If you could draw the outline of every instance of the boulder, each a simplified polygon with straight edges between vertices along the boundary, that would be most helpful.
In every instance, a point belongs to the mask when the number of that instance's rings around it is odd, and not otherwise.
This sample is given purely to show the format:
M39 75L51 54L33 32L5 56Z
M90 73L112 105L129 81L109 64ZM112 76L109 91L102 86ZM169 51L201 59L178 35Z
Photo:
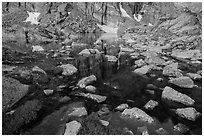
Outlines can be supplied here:
M35 45L37 46L32 46L32 52L41 52L45 50L41 47L43 46Z
M156 56L157 57L152 57L148 58L144 61L146 61L146 63L151 64L153 64L157 66L163 66L167 63L166 62L165 60L161 58Z
M72 99L70 97L66 96L59 98L59 100L57 100L61 103L64 103L70 101Z
M151 123L154 122L153 118L145 113L144 111L138 108L135 107L130 109L125 109L122 113L121 117L123 118L127 117L127 118L139 120L145 122Z
M181 117L188 120L193 121L194 121L198 118L197 117L201 116L201 113L196 111L196 109L192 107L188 107L190 108L182 108L176 109L176 114Z
M172 52L171 56L174 57L188 59L193 59L191 58L196 59L201 59L201 57L202 55L200 50L187 50L183 51L179 50L176 50L172 51Z
M146 64L144 60L142 59L137 60L135 62L135 66L137 67L141 67L145 65Z
M71 64L64 64L58 67L63 68L63 70L62 75L66 76L70 76L77 72L77 68Z
M177 78L173 78L169 80L169 83L171 83L178 86L182 88L193 88L194 87L194 83L192 79L191 81L191 78L184 76Z
M90 93L76 92L75 92L71 95L77 96L81 96L87 98L92 99L99 103L100 103L106 100L107 97L105 96L98 95Z
M183 76L181 72L178 68L178 63L174 63L170 64L164 67L163 70L162 74L165 76L168 76L179 77Z
M77 135L77 134L82 126L81 123L80 123L76 121L72 121L68 123L67 122L65 131L64 135Z
M83 94L83 97L89 98L94 100L98 102L99 103L100 103L105 101L107 97L105 96L98 95L89 93L85 94Z
M73 107L72 112L69 113L68 116L75 116L79 117L87 115L87 111L85 107L81 106L82 107Z
M32 70L33 72L37 72L41 73L45 75L47 75L45 71L37 66L33 67Z
M187 106L192 106L195 102L193 99L186 95L179 92L175 90L170 87L166 86L163 91L162 93L162 97L161 97L163 101L167 102L169 105L174 105L176 103L180 103Z
M102 123L101 124L107 127L109 124L109 122L104 120L98 120Z
M98 49L85 49L83 50L78 54L81 55L85 55L96 54L100 54L101 52L100 53Z
M114 109L116 110L123 111L128 108L130 108L128 104L124 103L125 104L121 104Z
M133 72L137 74L144 75L148 73L151 69L150 66L146 65L142 67L134 70Z
M148 110L152 110L157 106L160 104L156 101L152 100L148 101L144 106L144 108Z
M52 95L54 91L55 90L50 89L46 89L45 91L44 89L44 93L47 95Z
M191 79L196 80L201 80L202 78L202 76L198 74L194 73L187 73L187 77L188 75Z
M96 91L96 87L92 86L93 85L89 85L85 87L86 91L93 93L97 92Z
M98 79L96 77L95 75L90 75L90 76L83 78L77 83L77 86L81 87L79 88L84 88L89 84L90 84Z
M105 55L105 56L109 62L117 62L117 57L112 55Z
M110 111L107 105L108 104L103 104L99 111L97 113L99 116L106 115L109 113L110 113Z
M185 133L189 131L190 129L185 125L181 123L179 123L173 127L174 131L177 131L181 133Z
M29 86L28 85L22 84L17 80L15 79L2 76L2 105L3 109L6 109L10 107L18 101L24 96L28 93L28 90Z
M158 129L154 131L159 135L168 135L169 134L165 129L161 128Z

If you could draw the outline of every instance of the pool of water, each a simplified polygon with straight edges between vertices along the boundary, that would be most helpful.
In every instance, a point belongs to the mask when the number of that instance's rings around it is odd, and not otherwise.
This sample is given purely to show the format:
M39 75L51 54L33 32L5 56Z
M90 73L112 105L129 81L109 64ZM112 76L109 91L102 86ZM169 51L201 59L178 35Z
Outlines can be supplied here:
M48 54L49 52L50 55L31 53L31 50L29 46L25 46L25 52L29 51L30 55L36 57L32 60L28 60L25 64L18 64L19 66L31 68L37 66L45 70L58 64L62 63L70 63L77 67L78 71L77 75L68 79L60 80L51 74L48 75L53 81L53 87L61 85L69 85L68 87L74 86L79 79L93 74L97 77L97 82L94 83L101 95L105 95L108 97L104 104L108 104L109 108L112 112L110 119L110 124L116 127L126 127L136 134L138 134L136 127L147 126L149 134L156 134L155 130L161 127L165 129L170 134L180 134L177 132L173 131L173 126L180 122L189 126L190 130L187 134L201 134L202 128L202 121L199 119L194 122L190 122L179 118L172 114L168 106L161 101L162 88L168 85L168 86L173 87L172 85L168 83L168 79L162 75L162 71L158 71L152 72L156 75L153 77L149 75L142 76L132 73L134 62L135 61L125 54L120 63L110 63L105 59L104 55L83 57L74 54L73 59L69 60L64 60L60 58L52 58L51 55L50 50L59 50L62 46L55 43L50 43L42 46ZM57 134L60 132L54 132L54 129L58 129L62 132L64 121L60 121L61 117L63 116L66 105L70 103L61 103L57 102L57 99L62 96L70 96L73 102L75 100L84 100L84 99L69 95L73 90L72 88L66 88L61 92L57 92L50 96L44 95L41 88L31 84L30 93L20 100L12 109L17 107L28 100L37 99L41 101L43 105L43 107L39 113L38 118L29 125L22 128L22 132L28 134ZM127 103L131 107L136 107L143 109L143 107L151 98L159 102L159 106L153 111L144 111L148 114L153 117L156 122L152 125L150 125L136 121L120 119L120 112L116 112L114 108L123 103ZM110 47L107 52L113 55L117 55L120 42L117 41L117 36L109 34L95 35L91 34L82 36L77 42L87 43L89 47L82 47L85 48L94 48L94 43L97 41L102 41L105 45L105 43ZM201 96L202 88L192 88L188 95L197 101L194 107L200 112L202 112L202 106L201 108L202 100ZM89 113L98 111L101 105L90 100L86 100L86 104L88 112ZM158 87L153 96L145 92L147 89L147 84L153 84ZM25 54L14 56L17 60L17 58L25 60ZM187 89L181 89L177 87L174 87L177 91L188 93ZM164 78L163 82L156 81L157 78ZM16 48L22 48L21 45L17 45ZM198 82L197 85L201 86L201 82ZM9 64L7 61L2 63Z

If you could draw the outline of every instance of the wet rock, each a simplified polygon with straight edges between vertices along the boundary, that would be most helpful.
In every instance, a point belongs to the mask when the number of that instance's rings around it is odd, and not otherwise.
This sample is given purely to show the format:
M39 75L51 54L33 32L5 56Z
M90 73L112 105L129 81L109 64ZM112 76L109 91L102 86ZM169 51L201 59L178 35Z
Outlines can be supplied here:
M157 86L156 86L152 84L147 84L146 88L147 86L147 89L153 90L158 89Z
M189 131L190 129L185 125L181 123L179 123L173 127L174 131L177 131L181 133L185 133Z
M191 78L184 76L177 78L173 78L169 80L169 83L171 83L178 86L182 88L193 88L194 87L194 83L191 79Z
M145 104L144 108L148 110L152 110L157 106L160 104L156 101L152 100L151 100L149 101Z
M63 64L65 65L58 66L64 69L63 70L62 75L66 76L70 76L76 73L77 72L77 68L71 64L65 64L67 65Z
M161 82L165 79L161 78L157 78L158 79L156 80Z
M103 104L103 105L98 112L97 112L99 116L105 115L109 113L110 113L110 111L107 105L108 104Z
M96 91L96 87L92 86L93 85L89 85L85 87L86 91L93 93L97 92Z
M150 90L148 89L144 91L147 93L153 95L155 94L155 90Z
M162 97L161 97L163 101L167 102L169 105L174 105L174 103L177 103L175 102L183 104L187 106L191 106L196 102L188 96L179 92L175 90L170 87L166 86L163 91L162 93Z
M122 113L121 117L124 118L122 117L127 117L131 119L135 119L150 123L154 122L153 118L145 113L145 112L138 108L135 107L130 109L125 109Z
M55 90L49 89L47 89L43 91L45 94L46 95L52 95L54 91Z
M161 73L165 76L168 76L179 77L183 76L181 72L178 68L178 63L175 63L168 65L163 68L163 72Z
M100 52L96 49L86 49L82 50L79 54L80 55L85 55L96 54L100 54Z
M176 109L176 114L179 116L188 120L194 121L198 118L197 117L201 116L201 113L196 111L196 109L192 107L188 107L190 108L182 108Z
M133 72L137 74L144 75L148 73L151 69L150 66L146 65L142 67L134 70Z
M98 79L96 77L95 75L91 75L89 76L84 78L80 80L77 84L77 86L81 87L79 88L84 88L89 84L90 84Z
M144 60L142 59L137 60L135 62L135 66L137 67L141 67L145 65L146 64Z
M105 55L105 56L108 60L110 62L117 62L117 57L112 55Z
M43 46L35 45L37 46L32 46L32 52L41 52L45 50L41 47Z
M68 123L67 122L65 131L64 135L77 135L77 134L82 126L81 123L80 123L76 121L72 121Z
M154 131L159 135L168 135L169 134L165 129L161 128L158 129Z
M71 100L71 98L67 96L65 96L60 98L59 97L59 102L62 103L63 103L67 102Z
M70 116L75 116L79 117L87 115L87 111L85 107L75 107L71 110L73 111L67 115Z
M191 58L197 59L201 59L201 55L202 57L201 52L200 50L188 50L184 51L176 50L172 52L171 56L174 57L188 59L193 59Z
M2 80L2 104L3 110L8 108L14 104L18 101L29 92L28 91L29 86L27 85L21 84L19 81L12 78L4 77L3 75Z
M138 127L137 130L137 132L141 133L143 135L149 135L148 130L146 126L141 126L143 127Z
M121 104L115 108L115 110L124 111L126 109L130 108L128 104L124 103L125 104Z
M104 102L105 101L107 97L105 96L98 95L89 93L85 94L83 96L94 100L98 102L99 103Z
M33 72L37 72L41 73L45 75L47 75L45 71L37 66L33 67L32 70Z
M109 122L104 120L99 120L103 126L104 125L106 128L109 124Z
M198 74L194 73L187 73L187 77L188 75L191 79L196 80L201 80L202 78L202 76Z

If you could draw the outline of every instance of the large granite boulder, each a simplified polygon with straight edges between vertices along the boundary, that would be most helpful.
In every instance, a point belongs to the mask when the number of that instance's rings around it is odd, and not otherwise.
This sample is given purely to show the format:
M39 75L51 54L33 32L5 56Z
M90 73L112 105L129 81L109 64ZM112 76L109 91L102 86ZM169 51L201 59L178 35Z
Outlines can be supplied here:
M77 68L71 64L64 64L58 67L63 68L63 70L62 75L66 76L70 76L77 72Z
M12 78L4 77L3 75L2 80L2 104L3 110L10 107L18 101L29 92L28 91L29 86L24 84L22 84L17 80Z

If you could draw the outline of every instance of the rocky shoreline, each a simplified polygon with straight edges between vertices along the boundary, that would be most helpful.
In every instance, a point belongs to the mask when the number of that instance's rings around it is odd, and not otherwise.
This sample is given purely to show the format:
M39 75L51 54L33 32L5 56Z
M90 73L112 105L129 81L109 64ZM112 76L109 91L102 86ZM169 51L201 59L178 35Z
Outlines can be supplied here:
M83 40L83 36L76 33L83 31L92 32L99 29L91 23L83 28L79 26L70 25L70 23L77 22L81 15L81 11L76 13L80 15L75 19L75 14L67 15L65 13L77 11L78 9L69 9L67 4L61 4L53 14L43 16L39 26L35 27L31 24L19 24L15 22L9 28L9 16L19 16L13 13L8 13L3 16L3 30L2 34L3 38L2 51L2 85L3 134L40 135L88 135L117 135L121 134L132 135L150 135L154 134L158 135L175 134L202 134L202 53L201 49L202 45L202 29L196 14L192 11L182 12L175 18L170 18L154 26L141 25L137 26L127 27L120 38L119 36L116 42L112 43L108 43L108 41L94 39L92 43ZM53 29L48 27L43 27L50 25L51 17L56 18L59 13L61 19L67 16L66 20L71 20L68 24L54 25ZM63 27L63 25L67 26L76 27L71 30L56 30L57 26ZM25 33L27 28L29 28L28 42ZM81 23L88 22L92 23L95 21L88 21L83 18Z

